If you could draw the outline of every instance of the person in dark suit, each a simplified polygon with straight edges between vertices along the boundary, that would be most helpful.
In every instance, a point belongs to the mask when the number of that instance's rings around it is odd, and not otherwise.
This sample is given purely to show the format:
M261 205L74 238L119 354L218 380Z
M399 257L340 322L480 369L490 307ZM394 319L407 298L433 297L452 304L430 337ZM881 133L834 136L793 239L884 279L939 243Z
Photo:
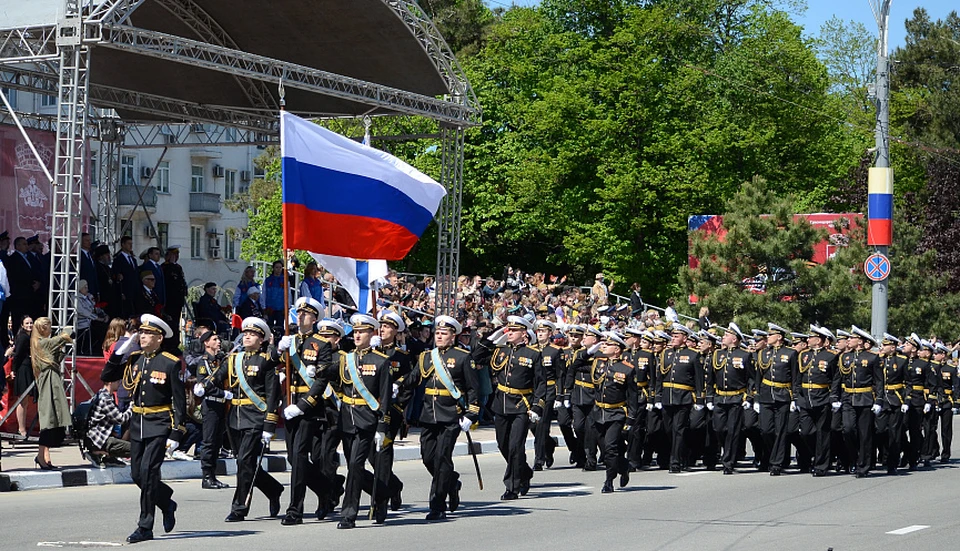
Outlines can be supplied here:
M148 270L143 270L140 277L142 284L140 291L134 298L134 315L138 317L145 314L161 317L163 305L155 290L157 282L156 278L152 272Z
M120 239L120 250L114 257L112 266L113 278L119 285L122 317L132 317L134 312L134 299L140 293L141 283L136 259L132 251L132 237L125 236Z
M80 251L79 278L88 282L88 293L94 296L95 301L99 302L99 282L97 277L96 262L93 256L92 245L92 240L89 233L82 233L81 238Z
M182 311L185 305L188 288L182 266L178 265L180 245L171 245L166 249L165 262L160 266L165 286L164 297L165 314L170 318L171 325L174 329L174 336L170 341L175 345L179 345L180 336L179 330Z
M38 234L36 234L26 239L27 247L27 252L26 256L31 269L32 276L38 285L34 292L29 306L29 310L35 318L45 315L47 309L49 281L49 264L46 264L46 260L43 253L43 246Z
M111 257L109 247L106 245L100 244L94 251L93 256L95 263L96 277L99 290L99 296L98 300L107 316L111 318L120 317L122 313L119 284L114 282L110 264Z
M13 319L13 327L20 327L23 317L29 314L35 306L35 294L40 288L40 284L36 279L30 262L28 246L25 237L16 237L14 244L15 250L9 255L6 264L11 291L11 295L8 301L10 305L10 313Z
M196 304L195 311L195 316L199 319L205 319L213 321L216 324L217 332L230 332L230 324L220 305L215 298L217 291L217 285L213 282L209 282L204 285L204 293L200 298Z
M155 293L159 296L161 304L166 304L166 285L163 273L160 267L161 251L158 247L149 247L140 257L143 262L139 268L140 272L148 270L154 274L156 280Z

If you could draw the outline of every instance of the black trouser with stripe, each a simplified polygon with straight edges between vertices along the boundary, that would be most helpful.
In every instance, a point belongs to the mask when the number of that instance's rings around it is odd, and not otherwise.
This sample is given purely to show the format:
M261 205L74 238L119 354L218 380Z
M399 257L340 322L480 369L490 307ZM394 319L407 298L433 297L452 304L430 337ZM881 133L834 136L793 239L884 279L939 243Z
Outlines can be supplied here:
M520 492L522 486L528 484L534 473L527 463L525 451L526 436L530 420L526 413L521 414L501 415L495 415L495 425L498 448L506 463L506 467L503 479L506 490L516 493Z
M248 429L244 430L231 430L231 440L237 464L237 482L230 511L241 516L246 516L249 511L246 502L250 489L251 484L261 491L269 499L279 498L283 490L283 485L270 474L262 469L258 469L257 462L263 449L262 430L256 429Z
M771 468L781 468L787 456L788 437L787 430L789 419L789 402L777 402L775 403L761 403L760 420L760 427L765 447L769 453L768 459Z
M444 512L447 508L447 497L453 491L459 480L459 474L454 470L453 451L461 429L456 423L446 424L436 424L422 423L420 435L422 461L432 477L429 498L429 504L431 512Z
M850 460L850 465L855 465L858 474L866 474L870 469L873 450L874 416L870 406L854 406L848 403L842 403L842 415L843 433Z
M156 508L166 512L170 504L173 493L173 489L161 480L161 469L166 449L167 435L131 441L131 476L136 485L140 488L140 515L138 524L139 528L152 531L154 526Z
M203 444L200 450L200 464L204 478L216 476L216 468L223 442L225 431L226 407L225 403L205 399L201 407L202 419L202 440Z
M721 463L725 469L733 469L736 465L736 458L743 427L743 408L741 403L734 403L730 404L716 404L713 413L713 423L719 444L722 446Z
M812 469L820 471L829 470L831 458L831 428L830 424L831 408L829 404L809 408L801 407L799 411L799 431L808 451L813 453Z
M611 483L618 474L627 474L629 470L625 455L625 445L623 432L624 420L594 424L599 437L606 476L606 482Z
M577 435L579 442L582 443L584 466L588 468L595 468L597 463L598 446L597 441L598 440L596 430L590 416L594 406L592 403L585 405L571 405L573 416L573 428Z
M670 438L670 454L669 464L671 469L681 469L685 467L684 461L686 460L686 439L690 424L690 414L692 409L692 405L664 405L662 410L665 429Z

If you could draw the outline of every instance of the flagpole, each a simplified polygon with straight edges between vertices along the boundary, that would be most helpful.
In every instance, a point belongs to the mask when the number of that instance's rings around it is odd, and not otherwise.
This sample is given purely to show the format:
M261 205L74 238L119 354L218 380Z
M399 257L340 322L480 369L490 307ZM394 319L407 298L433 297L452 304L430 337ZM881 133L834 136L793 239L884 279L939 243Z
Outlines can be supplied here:
M290 264L290 252L287 245L287 234L285 224L285 217L282 210L281 214L282 218L282 240L284 264L284 310L283 314L284 324L284 336L290 336L290 322L289 318L290 306L290 286L289 282L290 278L289 268ZM285 378L286 384L285 391L286 401L287 405L291 405L292 394L291 389L292 382L291 375L291 363L289 349L284 353L285 363ZM285 92L281 76L278 88L280 116L285 109Z

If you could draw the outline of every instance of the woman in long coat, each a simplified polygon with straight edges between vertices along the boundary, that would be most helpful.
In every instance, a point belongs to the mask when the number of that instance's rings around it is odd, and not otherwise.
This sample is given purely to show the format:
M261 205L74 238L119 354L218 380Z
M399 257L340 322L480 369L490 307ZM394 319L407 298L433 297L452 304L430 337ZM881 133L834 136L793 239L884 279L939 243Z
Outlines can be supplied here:
M55 337L51 337L51 320L45 316L35 320L31 339L31 351L33 372L37 382L38 394L37 400L40 431L39 440L39 452L35 459L38 468L45 470L53 470L57 468L51 464L49 448L61 446L66 434L66 428L72 425L68 402L65 394L62 367L62 363L66 353L65 346L73 342L71 336L72 331L68 330Z

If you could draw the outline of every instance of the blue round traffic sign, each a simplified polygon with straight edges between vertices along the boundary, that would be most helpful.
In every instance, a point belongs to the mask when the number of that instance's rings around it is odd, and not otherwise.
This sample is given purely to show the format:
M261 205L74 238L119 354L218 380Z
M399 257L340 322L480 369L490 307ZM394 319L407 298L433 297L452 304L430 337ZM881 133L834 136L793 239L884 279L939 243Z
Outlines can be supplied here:
M876 252L868 257L864 265L864 271L869 280L876 282L883 281L889 277L891 269L891 264L889 259L884 255Z

